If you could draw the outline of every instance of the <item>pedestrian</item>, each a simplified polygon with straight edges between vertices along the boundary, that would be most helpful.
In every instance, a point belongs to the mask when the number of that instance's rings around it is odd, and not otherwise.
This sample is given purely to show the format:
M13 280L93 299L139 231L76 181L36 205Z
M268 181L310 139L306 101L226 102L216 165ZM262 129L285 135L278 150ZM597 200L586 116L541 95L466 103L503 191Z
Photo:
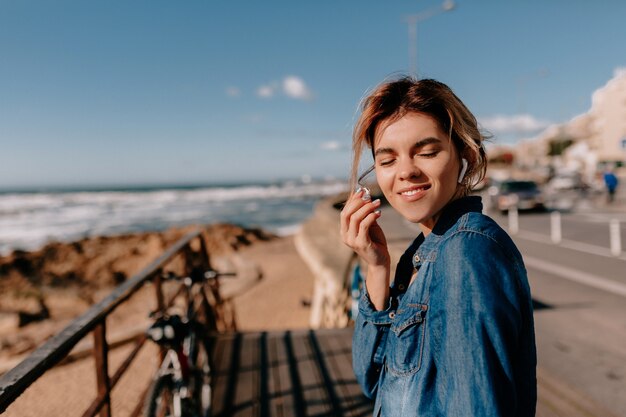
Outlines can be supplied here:
M618 184L618 180L616 176L611 169L607 169L603 175L604 181L607 191L607 203L612 203L614 200L614 198Z
M522 257L509 236L490 218L482 214L481 197L469 195L472 187L483 179L486 171L486 153L476 119L455 94L444 84L434 80L405 77L381 84L365 99L354 131L352 181L355 186L361 153L367 146L372 152L376 180L387 202L405 219L418 225L421 232L402 255L391 280L391 258L384 232L378 221L382 216L380 199L371 201L368 190L361 187L349 197L341 214L341 234L343 241L359 255L367 271L353 338L353 366L358 381L367 397L375 398L374 416L507 416L534 416L536 404L536 354L531 294Z

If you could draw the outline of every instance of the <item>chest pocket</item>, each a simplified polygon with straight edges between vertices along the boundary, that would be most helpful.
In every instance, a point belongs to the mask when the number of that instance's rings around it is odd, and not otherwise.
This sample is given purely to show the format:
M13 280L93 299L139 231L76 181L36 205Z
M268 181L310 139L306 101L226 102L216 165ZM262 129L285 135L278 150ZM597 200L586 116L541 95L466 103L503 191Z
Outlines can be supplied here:
M411 374L417 372L421 365L424 343L426 316L428 310L428 306L424 304L408 304L397 311L390 329L391 331L388 336L387 347L386 351L387 355L387 368L392 374L403 375Z

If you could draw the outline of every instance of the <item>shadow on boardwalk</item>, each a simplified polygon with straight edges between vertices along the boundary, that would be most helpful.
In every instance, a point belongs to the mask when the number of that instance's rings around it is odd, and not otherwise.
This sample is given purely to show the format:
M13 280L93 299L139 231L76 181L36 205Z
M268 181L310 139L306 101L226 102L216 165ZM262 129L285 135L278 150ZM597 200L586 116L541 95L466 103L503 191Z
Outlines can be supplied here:
M351 360L351 341L352 329L335 329L331 330L240 333L219 336L214 346L215 375L214 386L214 416L229 416L366 416L372 413L373 403L362 394L352 371Z

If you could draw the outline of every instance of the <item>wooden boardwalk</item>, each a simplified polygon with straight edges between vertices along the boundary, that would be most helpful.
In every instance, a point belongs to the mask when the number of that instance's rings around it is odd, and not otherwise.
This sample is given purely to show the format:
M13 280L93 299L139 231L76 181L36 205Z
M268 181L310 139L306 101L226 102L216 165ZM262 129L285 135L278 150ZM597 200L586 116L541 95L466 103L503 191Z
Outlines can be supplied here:
M333 329L237 333L217 336L214 340L213 356L215 374L213 384L213 417L239 416L279 417L299 417L372 416L373 402L363 396L354 376L351 363L351 346L352 328ZM574 391L539 368L538 373L538 390L537 417L609 417L614 415L580 393Z
M368 416L372 414L373 403L362 395L353 373L351 362L351 343L352 329L304 330L277 332L238 333L216 337L213 353L215 374L213 396L214 406L213 415L217 417L236 416L284 417L293 416Z

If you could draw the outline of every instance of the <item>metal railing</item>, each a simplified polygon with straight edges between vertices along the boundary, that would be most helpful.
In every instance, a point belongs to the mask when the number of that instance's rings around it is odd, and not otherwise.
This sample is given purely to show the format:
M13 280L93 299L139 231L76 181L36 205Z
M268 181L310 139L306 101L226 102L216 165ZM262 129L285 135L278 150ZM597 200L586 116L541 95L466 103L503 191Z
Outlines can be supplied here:
M92 333L97 387L96 397L84 413L82 417L92 417L98 414L102 417L111 417L111 392L122 376L126 372L146 341L146 337L142 335L137 338L133 349L111 376L109 370L109 344L107 340L106 319L113 311L149 282L154 283L157 310L162 311L172 305L181 292L177 291L166 301L161 278L162 269L179 256L183 256L185 273L194 267L210 268L210 260L205 239L201 231L197 230L184 236L140 272L116 288L105 298L75 320L0 378L0 413L4 412L25 390L46 372L61 362L80 341ZM141 412L144 394L131 415L136 416ZM200 242L194 250L194 242ZM230 327L227 322L224 327Z

